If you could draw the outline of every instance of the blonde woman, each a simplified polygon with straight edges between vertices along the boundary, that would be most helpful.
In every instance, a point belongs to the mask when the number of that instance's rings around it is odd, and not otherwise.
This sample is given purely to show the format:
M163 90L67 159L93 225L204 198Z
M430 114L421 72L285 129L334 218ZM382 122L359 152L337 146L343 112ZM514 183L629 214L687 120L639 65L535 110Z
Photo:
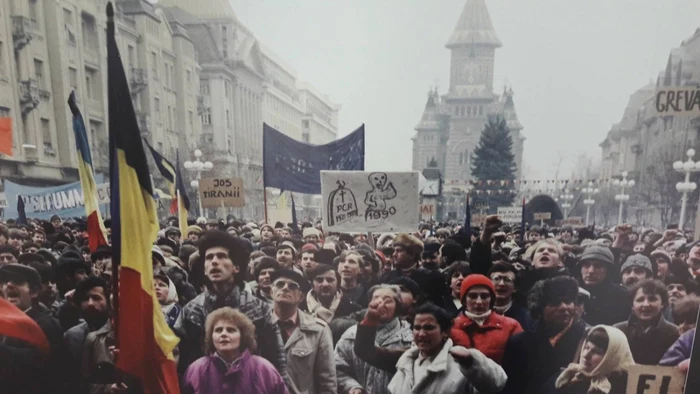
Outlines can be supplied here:
M229 307L224 307L214 311L207 316L205 327L205 350L206 356L200 358L190 365L184 375L182 389L182 394L225 394L229 393L244 394L288 394L284 381L272 364L263 358L251 354L256 351L255 327L250 319L240 312Z

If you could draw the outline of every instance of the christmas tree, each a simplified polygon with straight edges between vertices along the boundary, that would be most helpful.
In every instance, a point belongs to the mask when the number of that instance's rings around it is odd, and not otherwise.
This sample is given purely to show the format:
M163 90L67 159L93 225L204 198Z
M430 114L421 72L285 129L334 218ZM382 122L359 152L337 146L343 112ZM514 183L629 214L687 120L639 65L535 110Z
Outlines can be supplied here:
M513 142L508 128L504 119L500 116L490 117L482 133L478 144L474 152L474 156L471 166L472 177L475 182L472 194L474 203L488 205L490 212L495 213L498 206L511 206L515 195L514 181L515 181L516 166L512 149Z

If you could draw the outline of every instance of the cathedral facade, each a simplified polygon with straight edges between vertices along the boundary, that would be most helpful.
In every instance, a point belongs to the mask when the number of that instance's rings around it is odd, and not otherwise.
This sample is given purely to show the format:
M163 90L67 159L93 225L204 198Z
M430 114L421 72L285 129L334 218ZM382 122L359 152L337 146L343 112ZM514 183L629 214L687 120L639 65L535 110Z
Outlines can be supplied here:
M507 86L500 95L495 93L493 88L495 57L496 51L502 44L495 31L486 5L484 0L467 0L455 28L446 45L451 53L450 80L448 93L440 94L436 88L429 91L424 113L415 129L416 133L413 139L413 171L419 171L437 165L447 186L466 185L471 178L471 162L482 131L490 116L501 116L505 119L513 140L513 151L517 168L516 178L520 177L524 139L521 133L523 127L518 119L513 100L513 91Z

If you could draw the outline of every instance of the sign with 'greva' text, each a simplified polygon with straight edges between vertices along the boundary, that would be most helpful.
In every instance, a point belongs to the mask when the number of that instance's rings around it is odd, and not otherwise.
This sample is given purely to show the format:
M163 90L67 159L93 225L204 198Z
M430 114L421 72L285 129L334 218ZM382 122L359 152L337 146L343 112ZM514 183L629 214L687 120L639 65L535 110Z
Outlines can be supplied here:
M401 231L412 232L418 227L420 213L418 209L419 201L418 184L419 172L372 172L350 171L321 171L321 181L323 200L323 226L326 231L355 232L397 232Z
M654 105L657 112L660 116L681 115L700 115L700 87L661 87L656 93Z

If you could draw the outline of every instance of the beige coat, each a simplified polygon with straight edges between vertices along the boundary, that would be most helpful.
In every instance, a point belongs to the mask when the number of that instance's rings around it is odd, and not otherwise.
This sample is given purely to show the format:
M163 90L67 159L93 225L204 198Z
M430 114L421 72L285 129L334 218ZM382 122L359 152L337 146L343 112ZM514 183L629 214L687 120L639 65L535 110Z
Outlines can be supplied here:
M449 353L453 345L452 340L448 339L440 352L428 368L428 373L419 381L414 381L414 362L419 355L418 347L413 346L403 354L397 363L397 371L387 388L393 394L444 393L499 393L505 385L507 378L505 373L501 367L476 349L469 349L473 357L473 361L470 366L466 368L457 363Z
M289 391L299 394L336 394L337 390L336 374L334 360L334 352L331 332L328 326L322 319L313 317L301 311L298 311L299 325L293 332L284 347L286 355L288 372L292 386ZM276 321L274 315L272 319Z

